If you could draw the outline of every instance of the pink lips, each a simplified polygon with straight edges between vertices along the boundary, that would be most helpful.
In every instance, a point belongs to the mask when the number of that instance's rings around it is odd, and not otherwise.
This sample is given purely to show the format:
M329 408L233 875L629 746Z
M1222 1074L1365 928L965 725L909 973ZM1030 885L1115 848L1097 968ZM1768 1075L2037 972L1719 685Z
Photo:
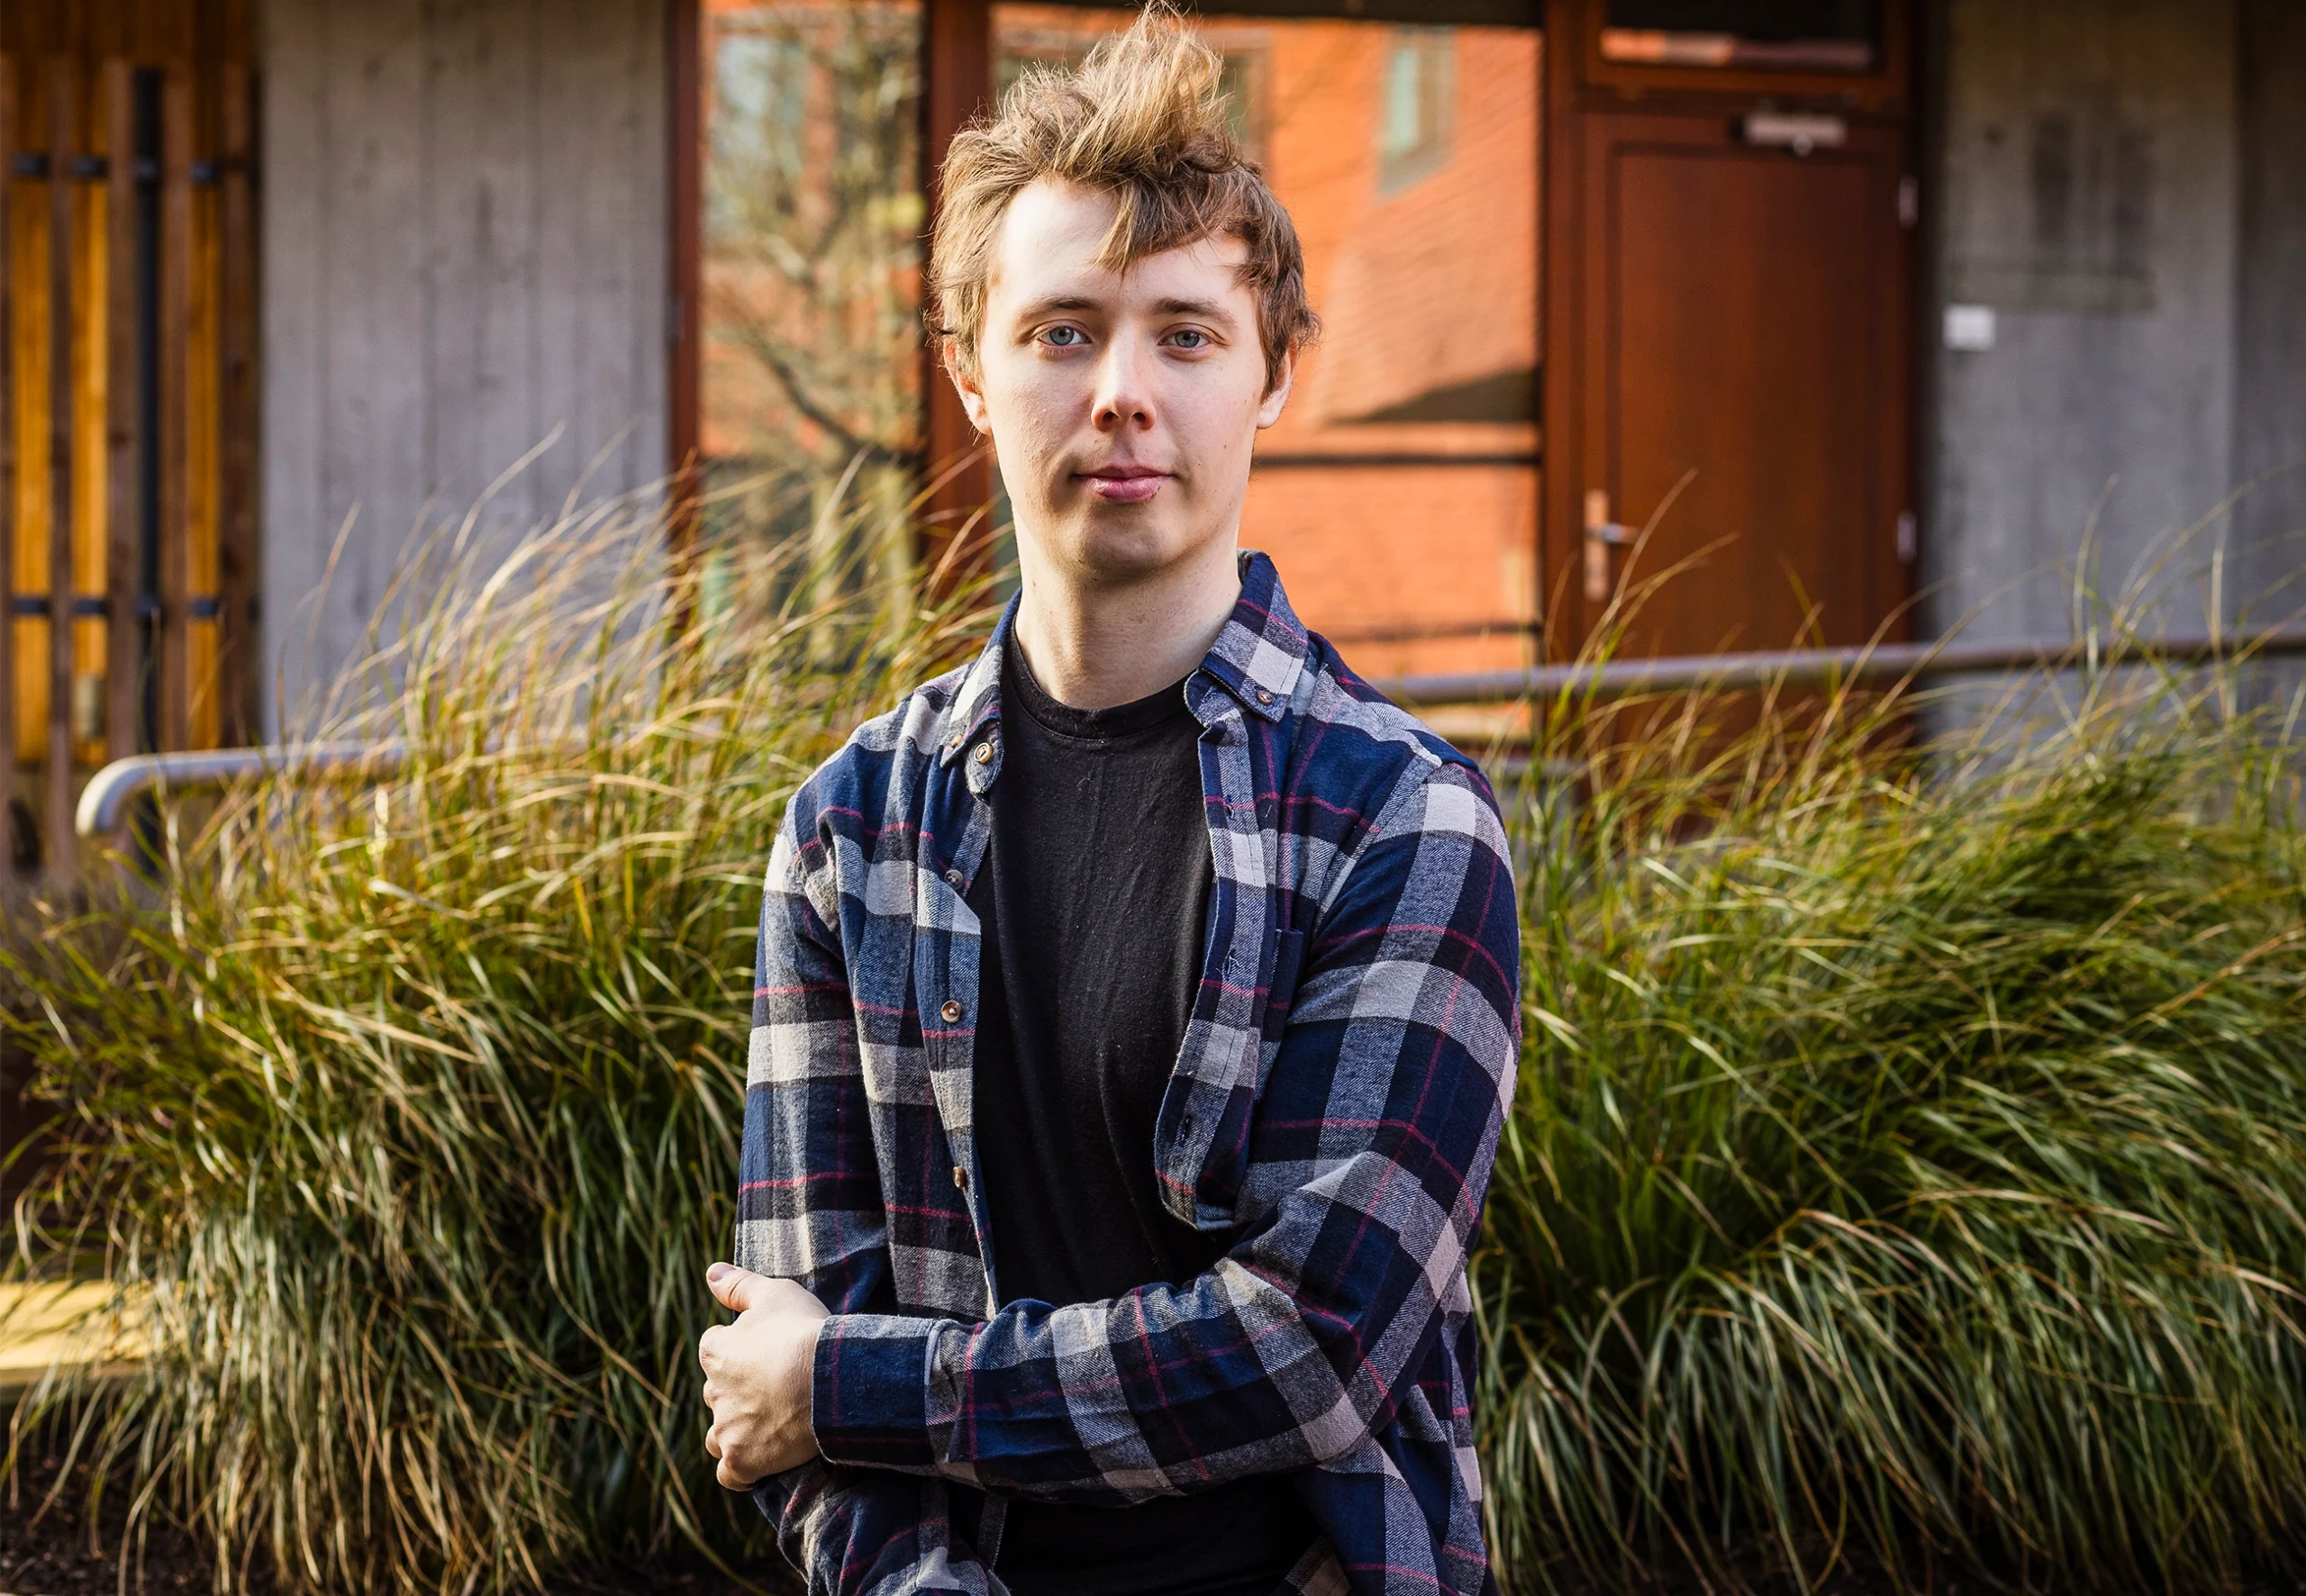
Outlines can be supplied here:
M1148 467L1122 465L1109 467L1082 474L1093 494L1107 503L1131 503L1147 502L1157 494L1169 475Z

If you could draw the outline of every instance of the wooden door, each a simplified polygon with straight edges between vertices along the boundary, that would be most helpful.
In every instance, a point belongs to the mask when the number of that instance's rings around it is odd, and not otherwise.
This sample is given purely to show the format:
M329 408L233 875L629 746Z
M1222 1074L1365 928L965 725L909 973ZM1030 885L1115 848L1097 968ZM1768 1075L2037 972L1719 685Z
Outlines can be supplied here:
M1591 48L1599 5L1562 5L1557 26L1569 41L1553 124L1555 186L1548 253L1552 277L1547 345L1549 476L1544 543L1553 654L1575 655L1616 595L1677 567L1681 572L1645 596L1617 645L1619 653L1650 656L1863 642L1875 635L1899 636L1914 549L1911 508L1908 259L1916 192L1909 175L1903 97L1877 87L1872 100L1792 75L1816 100L1787 95L1786 77L1617 66Z

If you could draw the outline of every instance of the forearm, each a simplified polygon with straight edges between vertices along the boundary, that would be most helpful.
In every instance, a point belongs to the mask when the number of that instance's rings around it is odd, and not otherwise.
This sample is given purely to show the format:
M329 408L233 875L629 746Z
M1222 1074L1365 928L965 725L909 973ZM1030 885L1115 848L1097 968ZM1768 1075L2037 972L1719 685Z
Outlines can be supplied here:
M1422 1370L1448 1304L1439 1293L1462 1290L1460 1230L1444 1224L1422 1267L1379 1227L1367 1227L1339 1274L1312 1280L1294 1260L1325 1221L1301 1211L1190 1283L1145 1287L1109 1301L1058 1307L1023 1301L976 1324L851 1314L829 1319L820 1335L813 1392L814 1431L827 1455L845 1464L948 1476L1027 1498L1113 1506L1314 1465L1346 1455L1391 1418L1398 1391Z

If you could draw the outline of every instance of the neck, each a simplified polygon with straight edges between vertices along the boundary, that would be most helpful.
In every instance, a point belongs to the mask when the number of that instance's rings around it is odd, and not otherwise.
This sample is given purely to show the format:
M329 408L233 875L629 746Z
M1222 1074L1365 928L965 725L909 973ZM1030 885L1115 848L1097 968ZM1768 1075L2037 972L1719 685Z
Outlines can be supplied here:
M1181 679L1200 665L1235 607L1240 588L1235 547L1229 538L1180 565L1118 584L1085 582L1070 572L1053 572L1029 557L1021 560L1021 596L1016 623L1016 639L1040 684L1059 702L1080 710L1101 710L1139 700Z

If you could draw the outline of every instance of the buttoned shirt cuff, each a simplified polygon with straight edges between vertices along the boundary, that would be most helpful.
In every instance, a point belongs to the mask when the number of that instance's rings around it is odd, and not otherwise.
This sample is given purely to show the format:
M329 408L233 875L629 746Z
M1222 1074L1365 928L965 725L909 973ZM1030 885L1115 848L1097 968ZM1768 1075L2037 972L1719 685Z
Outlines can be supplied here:
M812 1426L821 1453L833 1463L895 1469L929 1469L936 1463L930 1446L928 1414L928 1363L939 1319L874 1314L835 1314L822 1322L816 1341L812 1387Z

